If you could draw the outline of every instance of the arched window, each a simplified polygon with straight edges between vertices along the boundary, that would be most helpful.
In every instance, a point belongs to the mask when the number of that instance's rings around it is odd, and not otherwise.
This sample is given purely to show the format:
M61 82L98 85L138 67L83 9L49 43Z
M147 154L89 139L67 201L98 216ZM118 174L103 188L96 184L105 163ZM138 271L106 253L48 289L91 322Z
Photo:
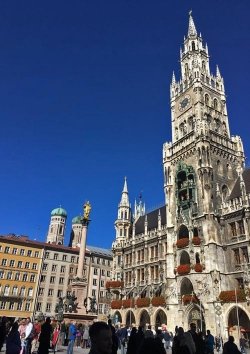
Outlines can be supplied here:
M196 253L195 256L196 264L199 264L200 262L200 258L199 253Z
M192 49L193 51L197 48L195 48L195 43L196 42L192 41Z
M121 211L121 219L123 219L123 211Z
M62 225L60 225L60 230L59 232L62 236L63 232L63 228Z
M193 235L194 237L198 237L199 235L198 229L196 226L193 230Z
M189 254L185 251L184 250L181 254L180 259L180 265L183 265L190 264L190 258Z
M28 291L28 296L31 297L33 296L33 288L29 288Z
M223 185L222 188L222 199L224 202L229 194L229 191L227 186L225 185Z
M125 219L127 219L127 211L125 211Z
M205 94L205 104L208 105L209 105L209 95L207 94Z
M18 287L16 286L15 285L12 289L12 295L17 295L18 293Z
M218 110L218 103L217 99L214 99L214 109Z
M24 296L25 294L25 287L23 287L25 286L21 287L20 292L20 296Z
M178 232L178 239L187 238L189 238L189 233L188 229L185 225L181 225Z
M7 285L4 287L4 296L8 296L9 295L10 287L11 286Z

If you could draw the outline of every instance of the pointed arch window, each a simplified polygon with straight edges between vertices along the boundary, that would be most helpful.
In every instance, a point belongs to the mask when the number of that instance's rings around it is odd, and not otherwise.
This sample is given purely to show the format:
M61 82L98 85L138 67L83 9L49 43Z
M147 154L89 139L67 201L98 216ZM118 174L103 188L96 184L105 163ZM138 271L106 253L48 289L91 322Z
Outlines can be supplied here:
M207 94L205 94L205 104L208 105L209 105L209 95Z
M217 110L218 110L218 103L217 99L214 99L214 109Z
M192 41L192 51L195 51L196 50L195 43L196 42Z

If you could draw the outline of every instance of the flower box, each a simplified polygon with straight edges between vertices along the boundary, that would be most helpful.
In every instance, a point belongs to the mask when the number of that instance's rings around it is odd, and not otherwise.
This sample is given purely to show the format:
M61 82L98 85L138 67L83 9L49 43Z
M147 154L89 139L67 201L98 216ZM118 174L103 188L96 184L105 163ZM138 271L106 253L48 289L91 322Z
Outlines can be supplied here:
M192 238L192 243L195 245L200 245L201 243L201 238L197 236Z
M160 297L153 297L151 300L151 304L154 306L164 306L166 303L165 298L162 296L158 296Z
M190 264L182 264L184 265L179 265L177 268L177 270L178 274L182 275L190 273Z
M121 309L122 305L122 300L114 300L112 301L111 302L111 308L114 309Z
M107 281L106 284L106 289L115 288L123 288L124 284L124 282L120 281Z
M196 263L194 267L195 272L202 272L203 268L201 264L200 263Z
M220 296L219 294L219 299L223 302L236 302L235 290L231 290L227 291L221 291ZM237 301L239 302L243 302L246 301L246 296L244 290L240 289L242 290L236 290L237 297Z
M130 299L126 299L122 300L122 306L125 308L130 308L134 307L134 299L132 298Z
M183 248L189 245L189 238L182 238L178 240L177 240L176 244L177 248Z
M142 307L148 307L150 304L150 299L146 297L147 298L138 298L136 302L137 307L141 308Z
M183 304L186 305L190 303L199 303L199 301L196 296L192 295L183 295L182 300Z

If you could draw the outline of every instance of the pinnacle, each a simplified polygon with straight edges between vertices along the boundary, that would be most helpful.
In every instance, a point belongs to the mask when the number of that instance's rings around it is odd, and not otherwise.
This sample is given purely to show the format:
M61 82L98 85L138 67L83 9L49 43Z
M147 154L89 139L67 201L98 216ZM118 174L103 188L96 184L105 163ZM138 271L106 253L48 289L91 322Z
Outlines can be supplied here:
M196 29L192 16L192 11L190 11L189 14L189 21L188 32L188 36L197 36L197 32Z

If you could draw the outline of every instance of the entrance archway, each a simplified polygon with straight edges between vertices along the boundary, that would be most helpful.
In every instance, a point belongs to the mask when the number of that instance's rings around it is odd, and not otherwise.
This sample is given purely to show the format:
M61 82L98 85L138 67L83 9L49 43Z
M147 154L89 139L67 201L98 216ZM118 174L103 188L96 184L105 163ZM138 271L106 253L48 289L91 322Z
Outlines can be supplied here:
M190 311L188 317L188 325L189 327L191 323L195 323L198 331L200 331L203 333L207 332L206 331L206 326L203 314L203 308L201 304L201 308L195 305L194 305L192 309Z
M129 310L126 315L126 324L127 326L131 326L131 325L136 323L134 313L130 310Z
M238 340L239 335L243 334L246 338L246 334L250 335L249 334L250 328L250 321L248 316L244 310L239 307L234 306L231 310L230 310L228 318L228 333L229 335L233 335L235 337L235 341ZM238 323L239 325L240 328L238 328Z
M163 324L167 325L167 317L164 311L160 309L160 310L157 311L155 319L155 329L161 328Z
M114 324L121 323L122 323L122 317L120 312L118 311L117 310L114 314L113 318L113 322Z
M150 317L147 311L145 310L144 309L140 315L140 320L139 322L140 326L145 327L146 324L150 324Z

